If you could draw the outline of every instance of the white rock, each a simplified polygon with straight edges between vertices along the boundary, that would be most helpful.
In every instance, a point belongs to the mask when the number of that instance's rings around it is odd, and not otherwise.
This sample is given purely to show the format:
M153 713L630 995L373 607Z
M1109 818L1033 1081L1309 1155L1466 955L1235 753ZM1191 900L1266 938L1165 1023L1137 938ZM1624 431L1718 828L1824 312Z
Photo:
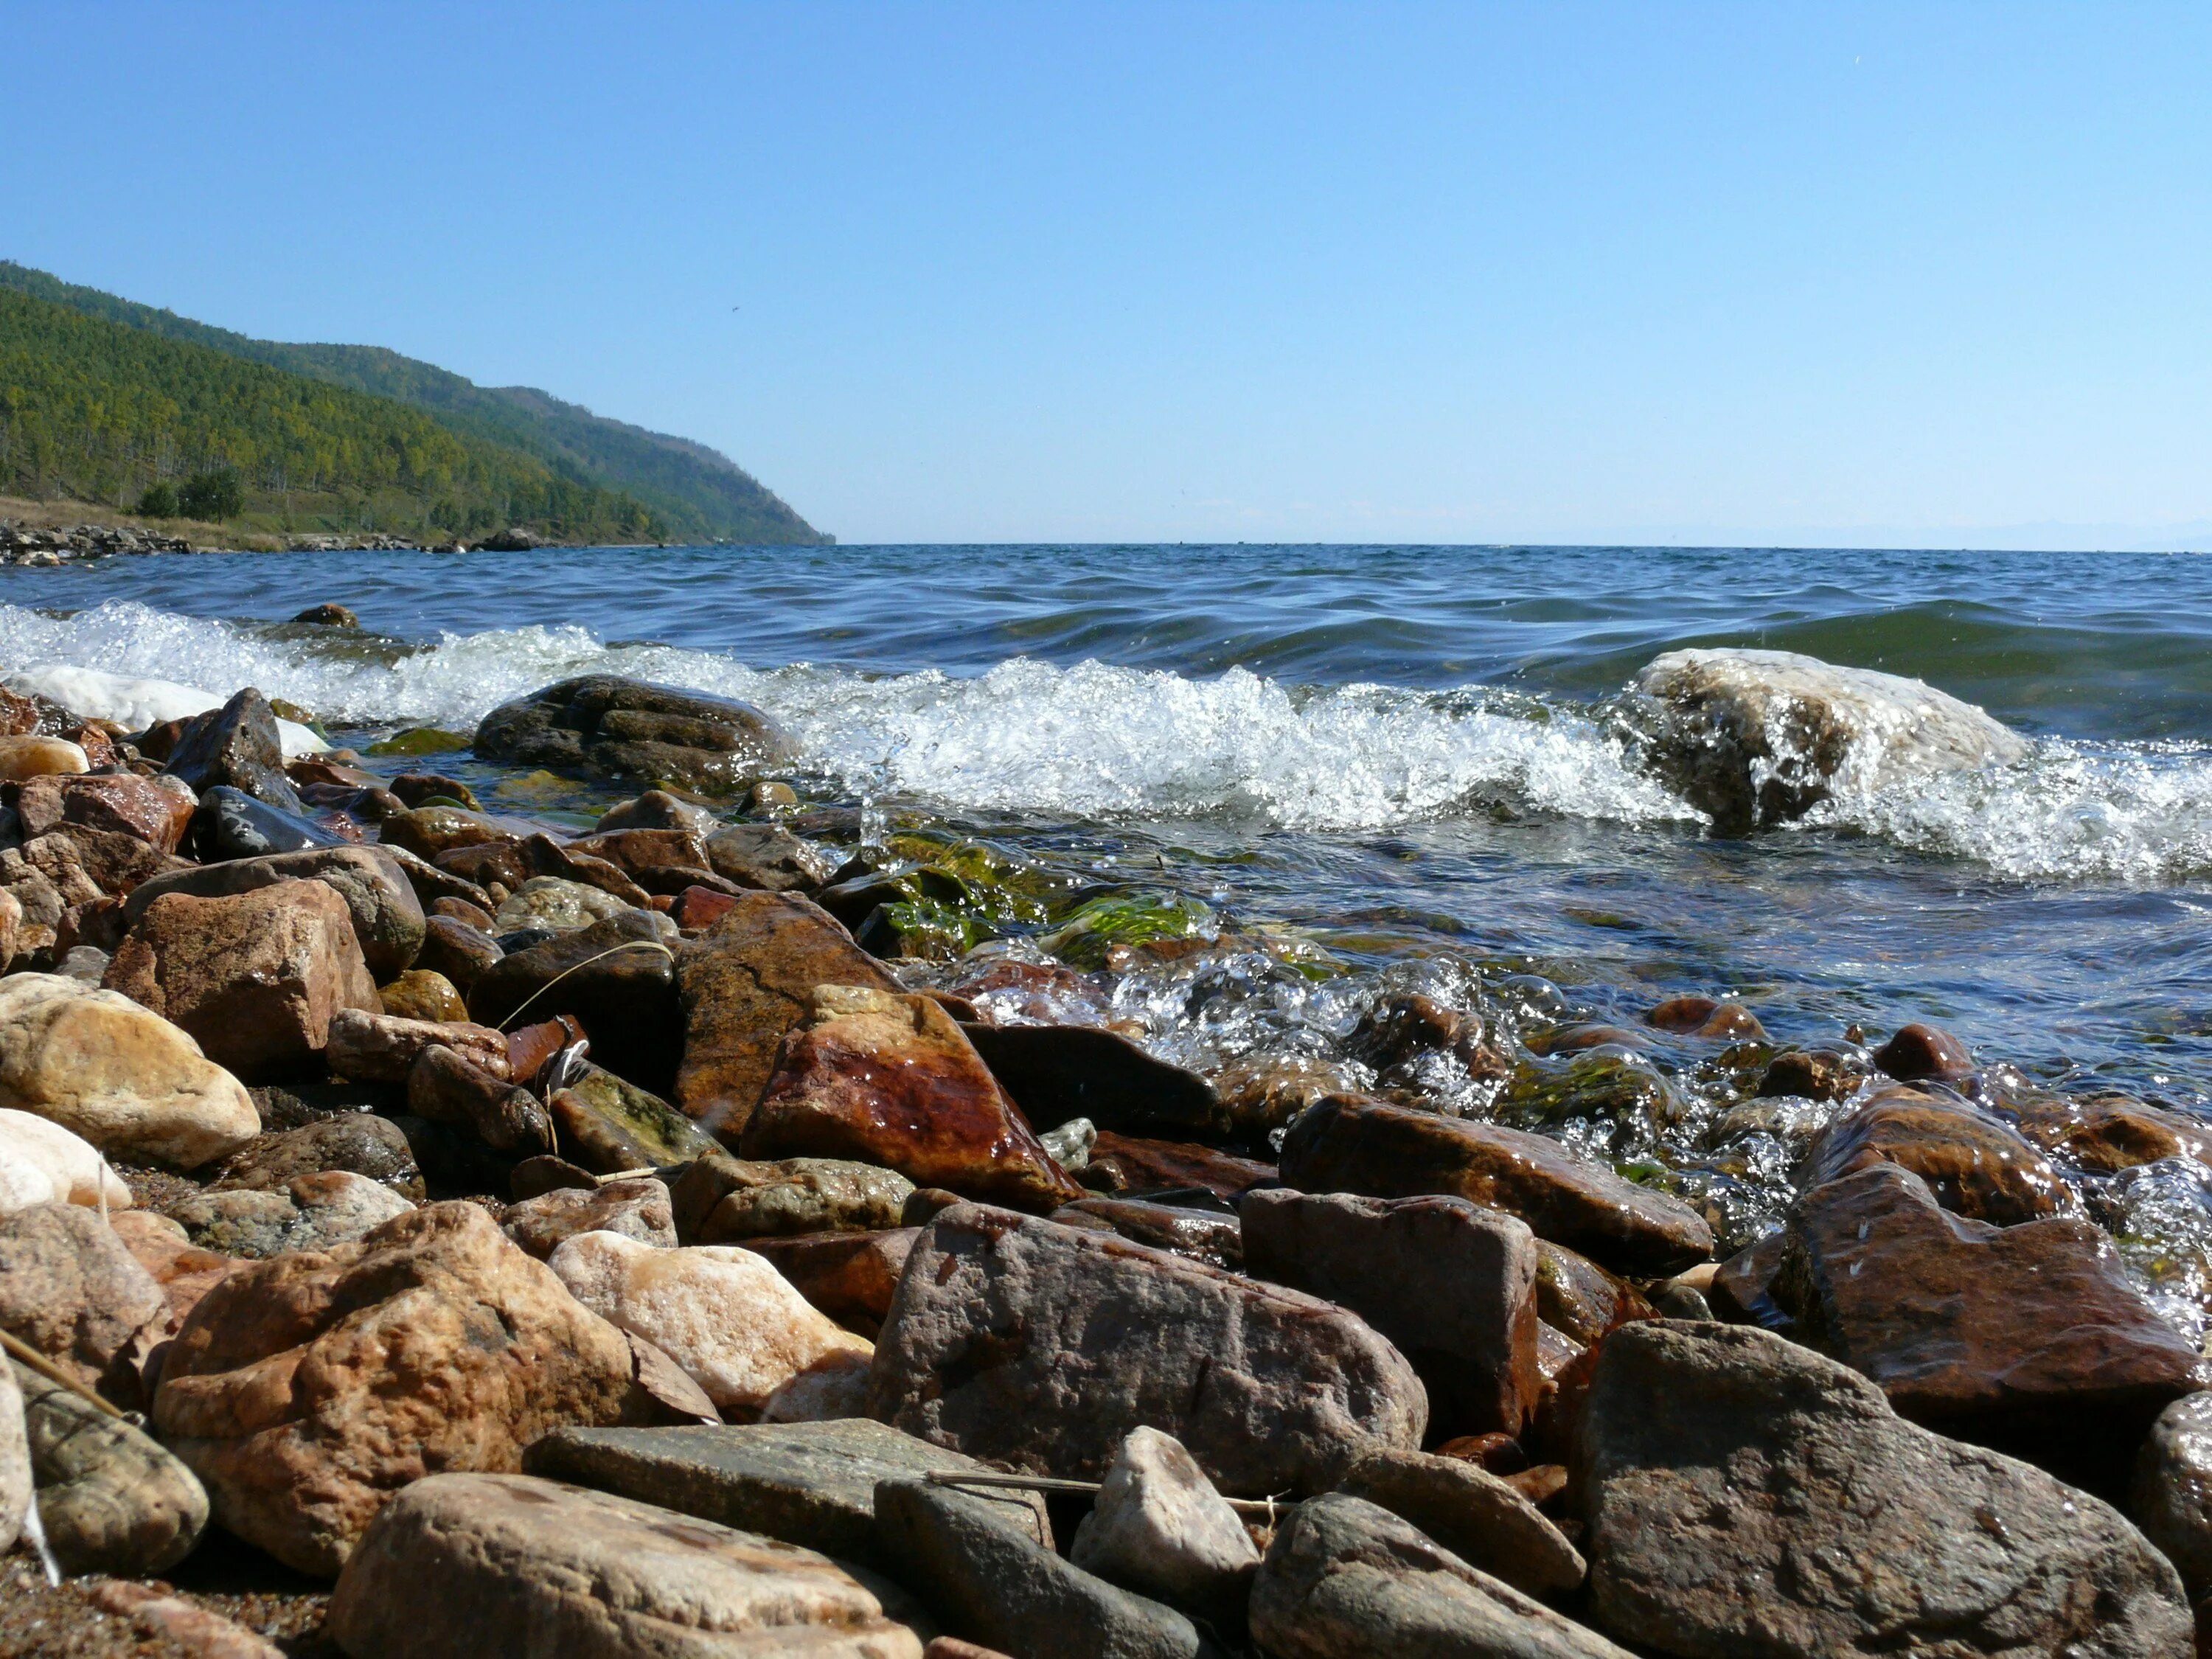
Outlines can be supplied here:
M590 1231L570 1237L554 1251L548 1264L582 1304L617 1327L650 1341L669 1354L719 1407L757 1410L793 1378L840 1350L872 1357L872 1345L836 1325L806 1302L764 1257L732 1245L658 1249L609 1231Z
M133 1201L130 1188L108 1167L97 1148L65 1127L33 1114L13 1109L0 1109L0 1214L42 1202L69 1202L94 1206L101 1204L103 1186L108 1208L128 1208Z
M191 1170L231 1152L260 1132L259 1116L246 1090L233 1075L206 1059L196 1042L179 1027L123 995L58 975L19 974L0 978L0 1103L61 1124L110 1156Z
M872 1352L841 1349L830 1352L778 1389L762 1407L761 1420L769 1423L826 1422L866 1417L866 1389L872 1356Z
M1107 1471L1095 1507L1079 1526L1070 1554L1075 1565L1119 1585L1186 1608L1206 1613L1235 1604L1261 1556L1237 1516L1180 1441L1156 1429L1141 1426L1128 1434Z
M24 1405L11 1364L0 1360L0 1553L10 1550L20 1537L33 1492L33 1473L27 1433Z
M188 718L223 706L228 696L166 680L132 678L63 664L37 665L7 675L0 683L21 695L41 695L84 717L111 720L133 732L167 720ZM330 746L303 724L281 720L277 722L286 758L323 751Z

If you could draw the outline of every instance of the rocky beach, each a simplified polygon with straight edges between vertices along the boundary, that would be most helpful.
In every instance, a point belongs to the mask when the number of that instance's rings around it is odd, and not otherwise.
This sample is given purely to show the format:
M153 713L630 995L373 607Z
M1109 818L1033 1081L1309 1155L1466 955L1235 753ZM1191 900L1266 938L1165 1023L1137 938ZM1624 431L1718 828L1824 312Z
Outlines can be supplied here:
M2212 1129L2188 1100L2008 1054L1943 1011L1821 1033L1717 975L1648 975L1610 995L1501 957L1385 950L1279 921L1060 830L989 833L971 811L841 788L771 707L629 673L571 674L498 701L468 730L362 721L258 684L196 688L76 662L11 664L0 707L0 1323L9 1359L0 1401L0 1653L272 1655L1056 1656L2187 1655L2212 1581L2212 1378L2176 1191L2212 1164ZM1837 801L1951 788L2030 763L2031 738L1923 681L1770 648L1655 652L1619 693L1635 766L1725 846L1802 833ZM323 658L373 649L349 603L323 603L267 634Z

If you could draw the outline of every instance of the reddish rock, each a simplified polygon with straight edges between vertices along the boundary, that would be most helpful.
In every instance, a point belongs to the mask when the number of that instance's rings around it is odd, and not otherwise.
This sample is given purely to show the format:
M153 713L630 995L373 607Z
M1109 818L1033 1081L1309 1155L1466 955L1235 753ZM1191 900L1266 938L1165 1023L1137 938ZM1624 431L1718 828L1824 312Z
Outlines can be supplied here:
M2077 1098L2052 1098L2030 1101L2014 1109L2021 1134L2047 1152L2063 1153L2087 1170L2105 1174L2172 1158L2185 1158L2212 1165L2212 1127L2200 1120L2116 1095Z
M674 900L670 913L681 930L689 933L707 929L736 907L738 900L735 896L694 884L687 886Z
M191 794L128 773L111 775L37 777L23 782L15 803L26 839L36 838L66 825L122 834L137 838L161 854L174 854L197 804Z
M562 1052L581 1043L588 1053L588 1041L580 1023L572 1017L563 1016L516 1028L505 1033L508 1075L523 1086L537 1089L544 1079L547 1066Z
M431 1046L454 1048L476 1065L503 1080L508 1076L508 1042L501 1034L487 1027L465 1023L410 1019L347 1008L331 1017L325 1054L331 1069L337 1076L358 1081L403 1083L422 1051Z
M729 1145L736 1145L767 1085L784 1036L807 1019L811 995L817 985L846 986L897 993L901 986L825 912L805 899L761 891L746 895L700 937L684 945L675 973L684 1024L682 1060L675 1079L675 1104Z
M0 1329L27 1343L86 1386L94 1385L140 1328L167 1314L167 1303L161 1286L94 1209L66 1202L29 1206L0 1218Z
M172 1021L197 1039L207 1058L247 1081L277 1080L313 1069L321 1060L331 1018L346 1007L375 1012L381 1007L343 899L319 881L289 881L246 893L210 899L174 893L158 897L141 915L116 952L103 982Z
M1938 1028L1916 1023L1902 1027L1873 1054L1874 1062L1883 1073L1902 1082L1929 1080L1956 1082L1971 1077L1976 1070L1971 1052L1959 1038Z
M900 1228L878 1231L815 1233L781 1237L757 1237L746 1240L744 1247L767 1258L812 1306L846 1328L873 1340L879 1334L920 1228Z
M456 1049L441 1045L424 1046L406 1073L409 1110L428 1121L471 1131L485 1146L520 1157L552 1152L556 1138L546 1107L528 1091L471 1062Z
M689 828L633 828L596 833L566 843L568 854L592 856L612 865L633 879L641 881L647 871L675 867L702 872L712 870L702 835Z
M1240 1270L1244 1267L1242 1229L1237 1216L1182 1205L1121 1198L1092 1197L1080 1200L1052 1212L1050 1218L1062 1224L1102 1228L1145 1245L1231 1270Z
M1648 1300L1635 1287L1575 1252L1547 1241L1540 1241L1535 1292L1539 1318L1578 1345L1588 1346L1622 1322L1656 1316Z
M1192 1143L1156 1140L1099 1132L1083 1177L1085 1185L1109 1192L1143 1192L1194 1188L1210 1191L1223 1200L1232 1200L1253 1188L1274 1182L1279 1176L1275 1166Z
M82 890L74 883L81 878L101 896L124 896L157 877L191 867L131 833L65 824L23 844L21 854L26 861L48 876L64 893Z
M131 1209L113 1212L109 1225L131 1255L162 1289L167 1305L167 1328L173 1330L207 1291L246 1263L239 1259L192 1245L182 1225L167 1217Z
M365 963L380 981L395 976L412 965L423 941L425 921L421 905L404 870L386 848L324 848L231 860L201 866L187 866L149 879L131 896L127 909L133 921L157 898L173 891L204 898L228 896L302 880L319 882L343 899Z
M433 915L426 919L423 941L416 958L416 966L441 974L466 997L483 975L503 958L503 950L489 932L447 915Z
M2168 1401L2206 1386L2204 1361L2130 1285L2111 1239L2090 1222L2059 1217L2000 1228L1946 1212L1922 1178L1893 1164L1881 1163L1805 1194L1793 1212L1777 1297L1797 1316L1798 1334L1881 1385L1899 1413L1955 1437L1997 1445L2085 1479L2109 1478Z
M1859 1109L1828 1125L1814 1141L1798 1179L1807 1191L1886 1161L1919 1175L1945 1208L1976 1219L2006 1226L2058 1213L2067 1192L2062 1180L2039 1152L2002 1123L1972 1109L1909 1089L1886 1090Z
M1862 1060L1832 1048L1789 1051L1776 1056L1765 1070L1758 1091L1761 1097L1792 1097L1824 1101L1843 1100L1856 1093L1869 1075Z
M739 1150L749 1159L798 1156L846 1159L888 1166L916 1182L1042 1213L1084 1194L1044 1148L952 1018L927 998L824 985L812 994L811 1023L787 1036L763 1097L748 1121Z
M1757 1016L1740 1003L1719 1000L1702 995L1680 995L1664 1000L1645 1014L1645 1024L1662 1031L1716 1040L1765 1040L1767 1035Z
M445 917L463 923L480 932L489 933L495 924L491 912L464 898L448 895L433 899L428 906L428 915Z
M1518 1216L1537 1233L1618 1271L1650 1276L1673 1273L1710 1257L1714 1240L1706 1221L1684 1204L1577 1158L1559 1143L1533 1133L1346 1097L1330 1099L1310 1109L1291 1125L1283 1142L1281 1171L1285 1183L1307 1192L1351 1192L1383 1198L1444 1193Z

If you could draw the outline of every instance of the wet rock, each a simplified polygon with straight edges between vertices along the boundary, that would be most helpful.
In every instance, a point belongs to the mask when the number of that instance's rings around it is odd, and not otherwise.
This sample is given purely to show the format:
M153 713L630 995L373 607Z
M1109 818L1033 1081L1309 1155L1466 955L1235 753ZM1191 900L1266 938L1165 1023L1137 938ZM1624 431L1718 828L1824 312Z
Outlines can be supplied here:
M23 781L46 776L83 774L88 771L90 763L82 745L55 737L28 735L0 736L0 781Z
M96 1384L138 1329L163 1315L167 1303L158 1285L97 1212L70 1203L32 1206L0 1218L0 1326L88 1386Z
M25 781L17 793L16 809L27 842L65 827L85 828L131 836L161 854L174 854L193 813L197 799L185 791L163 787L155 781L127 774L87 776L43 776Z
M604 834L627 830L686 830L706 835L716 826L714 815L704 808L661 790L648 790L605 811L594 825L595 833Z
M170 752L166 769L200 795L216 787L228 787L288 812L302 813L302 805L284 772L282 736L276 714L258 689L248 687L238 692L220 708L192 718Z
M1428 1415L1420 1382L1399 1353L1361 1322L1331 1304L1108 1237L972 1204L940 1212L916 1243L878 1343L869 1396L869 1414L970 1455L1056 1475L1091 1476L1105 1467L1131 1429L1147 1425L1176 1435L1217 1483L1238 1494L1322 1488L1376 1444L1417 1445Z
M1325 1101L1294 1121L1283 1141L1281 1172L1284 1182L1307 1193L1350 1192L1382 1198L1447 1194L1520 1217L1535 1233L1622 1273L1647 1274L1670 1273L1710 1256L1713 1242L1709 1224L1687 1206L1576 1158L1559 1143L1535 1134L1353 1098Z
M2212 1126L2193 1118L2118 1095L2075 1099L2048 1098L2024 1103L2014 1109L2021 1134L2046 1152L2062 1154L2091 1172L2111 1173L2176 1157L2212 1164Z
M582 854L605 860L641 884L651 872L672 869L704 874L710 872L704 836L697 829L688 827L632 828L598 831L567 842L566 850L572 854Z
M441 974L466 998L485 975L503 958L504 950L489 933L450 916L441 915L426 918L424 942L415 960L419 968Z
M411 969L378 988L381 1010L390 1017L439 1023L463 1023L467 1019L466 1005L457 988L442 975L426 969Z
M733 1243L806 1233L880 1231L898 1226L914 1184L895 1172L878 1166L836 1160L801 1158L768 1162L739 1159L719 1152L696 1159L677 1180L671 1192L678 1235L687 1243Z
M538 877L527 879L495 913L495 926L501 934L531 928L558 933L583 929L635 908L594 887L556 878Z
M482 806L470 786L460 779L431 772L410 772L392 778L389 791L407 810L430 804L456 805L468 811L482 811Z
M1067 1172L1074 1175L1087 1166L1098 1132L1088 1119L1075 1117L1040 1133L1039 1140L1049 1155Z
M331 1251L281 1256L231 1274L195 1307L169 1349L153 1413L158 1432L206 1483L222 1525L300 1571L325 1575L337 1571L374 1513L394 1491L433 1469L514 1470L526 1444L556 1426L620 1421L632 1386L634 1359L623 1334L578 1304L548 1268L512 1245L485 1212L471 1203L428 1205Z
M778 1388L837 1352L865 1354L868 1346L815 1310L763 1258L732 1246L659 1249L615 1233L601 1231L574 1235L554 1249L548 1264L580 1303L618 1327L643 1337L669 1354L720 1408L757 1411Z
M549 1094L547 1103L561 1146L584 1166L600 1175L688 1162L720 1150L714 1139L663 1100L603 1069L586 1064L572 1083Z
M407 1073L407 1098L410 1112L430 1121L471 1132L487 1147L522 1156L552 1152L556 1139L547 1109L533 1095L448 1047L432 1045L423 1048Z
M586 1188L560 1188L510 1206L501 1220L506 1234L531 1255L544 1261L568 1238L586 1232L606 1231L653 1248L674 1249L678 1243L666 1185L656 1178L641 1177Z
M1032 1121L1056 1123L1081 1115L1102 1129L1125 1135L1226 1139L1249 1128L1264 1133L1268 1125L1238 1121L1204 1078L1151 1056L1123 1036L1092 1027L1068 1025L975 1026L966 1032L995 1077Z
M676 971L684 1026L673 1102L727 1144L736 1143L763 1095L785 1035L805 1022L817 986L855 987L896 994L902 988L827 915L806 900L763 892L743 897L702 935L682 947Z
M156 899L173 891L209 898L256 891L293 880L313 880L333 890L344 903L365 964L380 981L402 973L414 961L424 938L425 917L406 873L384 848L348 846L238 859L155 877L132 892L125 914L134 924Z
M31 1113L0 1108L0 1215L50 1202L125 1209L133 1202L129 1187L109 1169L98 1150L84 1139L57 1123Z
M692 884L676 896L669 913L686 936L706 930L736 907L738 896Z
M1956 1103L1905 1089L1886 1091L1849 1115L1834 1121L1816 1138L1798 1179L1805 1191L1887 1161L1921 1176L1945 1209L1976 1219L2006 1226L2058 1213L2067 1194L2064 1183L2045 1158L2028 1142L1996 1120Z
M2079 1480L2124 1462L2165 1405L2205 1385L2200 1356L2130 1285L2110 1238L2088 1221L2054 1218L2001 1229L1946 1212L1921 1178L1893 1164L1880 1164L1804 1195L1792 1214L1778 1298L1797 1317L1797 1333L1881 1385L1899 1413L1958 1437L2019 1449L2039 1462L2055 1456Z
M443 916L463 923L488 935L495 924L489 909L483 908L465 899L446 895L432 900L425 908L428 916Z
M1653 1315L1647 1300L1635 1288L1576 1253L1547 1241L1539 1241L1535 1295L1539 1318L1578 1344L1588 1346L1619 1323Z
M640 910L625 913L506 956L483 973L467 993L471 1016L484 1024L504 1029L526 1011L534 1021L571 1015L590 1036L593 1060L644 1089L665 1096L679 1053L688 1060L664 919Z
M296 623L355 629L360 627L358 617L347 606L333 602L325 602L311 606L295 616L291 620Z
M2198 1392L2171 1403L2160 1415L2139 1451L2130 1495L2131 1515L2145 1535L2178 1570L2191 1601L2199 1603L2212 1594L2212 1393Z
M754 1237L746 1240L746 1248L764 1257L813 1306L841 1326L873 1341L878 1335L920 1230L914 1226L875 1231L810 1233L787 1237Z
M1278 1180L1276 1167L1192 1143L1159 1141L1098 1131L1083 1177L1085 1184L1106 1192L1138 1194L1181 1189L1204 1189L1226 1202L1255 1188Z
M1645 1322L1614 1331L1601 1348L1583 1422L1577 1472L1595 1620L1623 1640L1671 1653L1822 1654L1911 1651L1944 1659L2002 1654L2167 1655L2190 1650L2191 1620L2172 1568L2109 1506L2022 1462L1942 1437L1895 1416L1878 1388L1850 1369L1771 1334L1747 1328ZM1858 1181L1905 1178L1873 1171Z
M1901 1028L1871 1056L1875 1065L1888 1076L1905 1083L1929 1080L1955 1082L1972 1077L1975 1068L1972 1054L1964 1043L1947 1031L1924 1024L1912 1024Z
M1109 1584L1064 1559L1000 1518L996 1508L960 1491L909 1480L885 1480L877 1491L878 1533L895 1576L913 1588L944 1623L965 1638L1016 1654L1053 1654L1056 1659L1194 1659L1209 1650L1189 1620L1173 1610Z
M0 981L0 1103L60 1123L111 1157L191 1169L228 1154L259 1132L259 1119L242 1084L205 1058L191 1036L135 1001L60 975L16 974Z
M1662 1031L1718 1041L1764 1041L1768 1034L1754 1013L1739 1003L1698 995L1681 995L1668 999L1652 1008L1644 1017L1646 1024Z
M182 849L206 863L347 845L348 838L298 811L288 811L257 799L240 790L221 785L204 792L188 830Z
M1796 1097L1819 1101L1843 1100L1856 1093L1868 1076L1864 1064L1854 1055L1832 1049L1793 1050L1775 1056L1763 1073L1758 1092L1761 1097Z
M282 1079L319 1066L331 1017L343 1008L376 1011L380 1006L343 899L319 881L289 881L237 895L204 898L176 892L159 896L138 916L110 964L106 984L166 1018L199 1042L207 1057L247 1080Z
M1109 1582L1223 1624L1238 1622L1260 1556L1243 1525L1182 1446L1171 1437L1141 1426L1130 1433L1105 1473L1095 1506L1078 1528L1068 1557L1074 1565Z
M1586 1576L1586 1563L1562 1533L1514 1486L1473 1462L1452 1456L1395 1449L1374 1453L1352 1468L1339 1489L1346 1495L1374 1504L1410 1523L1467 1564L1530 1595L1556 1595L1577 1589Z
M1352 1310L1390 1340L1413 1365L1427 1388L1432 1424L1444 1433L1519 1432L1534 1410L1541 1384L1537 1362L1537 1242L1527 1225L1511 1216L1446 1195L1389 1200L1340 1194L1314 1195L1279 1188L1247 1193L1239 1202L1247 1271L1305 1291Z
M208 1192L169 1206L167 1214L184 1226L193 1245L204 1250L240 1259L264 1259L292 1251L322 1250L360 1239L381 1224L412 1211L415 1206L385 1185L346 1170L295 1176L283 1189L234 1188Z
M465 848L515 843L520 839L483 814L451 806L425 805L387 816L380 824L379 841L436 866L449 853Z
M2015 762L2029 752L2026 741L1978 709L1915 679L1837 665L1787 651L1691 649L1667 653L1644 666L1632 684L1629 708L1656 771L1727 835L1796 819L1834 793L1862 794L1939 775Z
M1357 1498L1333 1493L1299 1505L1276 1534L1255 1581L1249 1614L1254 1637L1273 1659L1349 1659L1350 1656L1417 1654L1438 1659L1627 1659L1615 1644L1463 1561L1388 1510Z
M420 1055L430 1047L453 1049L477 1067L503 1080L508 1073L507 1041L496 1030L462 1021L447 1022L405 1018L379 1012L347 1007L332 1015L326 1034L325 1054L331 1072L340 1077L362 1082L404 1083Z
M441 1473L414 1485L374 1521L341 1576L329 1607L328 1630L355 1659L480 1659L487 1632L527 1632L532 1652L575 1656L653 1655L657 1659L740 1659L772 1653L853 1659L919 1659L922 1644L910 1629L889 1619L880 1596L837 1563L809 1551L615 1497L520 1475Z
M833 1422L754 1425L674 1431L619 1427L560 1429L532 1445L524 1459L528 1472L611 1492L878 1568L890 1565L876 1535L876 1492L878 1482L917 1478L929 1472L981 1473L985 1465L863 1417ZM1004 1522L1046 1549L1053 1547L1053 1533L1042 1496L1022 1491L979 1489L975 1495Z
M823 848L776 824L738 823L720 826L706 837L705 847L712 872L741 887L784 892L813 890L827 883L838 867L838 858Z
M188 1468L143 1431L100 1411L81 1396L20 1365L10 1365L23 1400L25 1426L42 1527L50 1547L66 1572L146 1576L164 1571L183 1559L197 1544L209 1520L209 1498Z
M765 715L748 703L610 676L591 676L562 682L497 708L478 726L473 744L482 759L572 774L635 780L709 794L735 794L763 768L785 757L788 741Z
M911 1181L1042 1212L1082 1195L1082 1190L1053 1161L949 1015L929 998L823 985L810 998L810 1022L787 1036L761 1100L748 1119L739 1146L747 1158L813 1156L875 1164L897 1170Z
M1081 1200L1052 1212L1050 1218L1060 1224L1104 1228L1133 1242L1233 1271L1244 1267L1241 1224L1236 1217L1176 1205L1144 1200L1094 1197Z

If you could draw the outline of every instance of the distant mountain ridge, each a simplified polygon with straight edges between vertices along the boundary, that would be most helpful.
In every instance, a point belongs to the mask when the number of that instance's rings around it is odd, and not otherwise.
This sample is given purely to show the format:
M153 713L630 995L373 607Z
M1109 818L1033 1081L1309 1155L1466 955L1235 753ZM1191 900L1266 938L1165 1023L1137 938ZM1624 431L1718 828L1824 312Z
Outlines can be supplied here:
M459 374L383 347L263 341L56 277L11 261L0 260L0 290L10 290L118 325L410 406L454 433L520 451L575 483L622 493L653 509L657 532L676 541L728 541L750 544L823 544L834 542L728 458L703 444L602 416L534 387L482 387Z

